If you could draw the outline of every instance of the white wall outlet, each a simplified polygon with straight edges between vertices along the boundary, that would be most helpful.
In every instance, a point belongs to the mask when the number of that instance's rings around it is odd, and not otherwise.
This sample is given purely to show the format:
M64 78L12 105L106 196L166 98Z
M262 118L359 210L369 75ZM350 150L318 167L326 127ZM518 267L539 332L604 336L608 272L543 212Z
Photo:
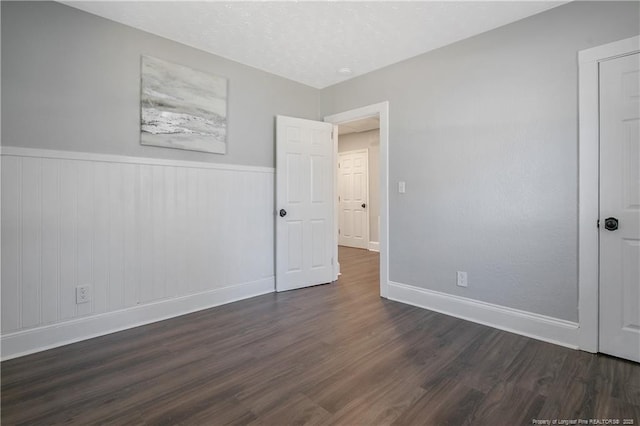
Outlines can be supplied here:
M81 286L77 286L76 289L76 304L81 304L90 302L91 298L90 291L91 287L88 285L85 285Z
M468 287L468 283L467 272L461 271L457 271L457 286L464 287Z
M401 193L405 193L406 191L406 183L403 181L399 181L398 184L398 192Z

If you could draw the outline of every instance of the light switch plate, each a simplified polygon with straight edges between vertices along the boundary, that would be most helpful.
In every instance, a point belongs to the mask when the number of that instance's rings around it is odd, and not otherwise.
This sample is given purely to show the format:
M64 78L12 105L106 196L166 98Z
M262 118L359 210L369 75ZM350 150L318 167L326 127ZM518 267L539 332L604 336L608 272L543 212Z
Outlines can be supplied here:
M406 191L406 185L405 181L399 181L398 184L398 192L401 193L405 193Z

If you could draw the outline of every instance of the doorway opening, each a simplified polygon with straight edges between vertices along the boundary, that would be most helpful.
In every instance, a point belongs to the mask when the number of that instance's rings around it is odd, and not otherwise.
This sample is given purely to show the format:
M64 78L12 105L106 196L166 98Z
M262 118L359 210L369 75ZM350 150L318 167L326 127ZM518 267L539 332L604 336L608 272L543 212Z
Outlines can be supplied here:
M379 154L380 150L379 123L378 117L369 117L362 119L338 125L337 193L338 197L338 246L348 247L379 251Z
M379 252L379 195L380 191L379 164L380 141L379 118L375 116L338 124L337 175L338 245L338 261L341 266L341 272L347 277L351 274L377 274L379 266L378 253L363 253L363 251Z
M341 270L341 258L347 258L346 253L353 249L354 242L358 239L360 250L364 249L379 252L380 297L388 297L388 127L388 102L375 104L325 117L325 121L334 124L334 147L335 159L334 163L335 213L335 238L336 279ZM339 161L348 161L350 170L341 177L338 171L343 170L343 162L338 169ZM338 194L343 197L346 191L351 191L348 195L350 205L346 205L342 198L338 202ZM360 174L365 159L368 175L366 179ZM358 188L350 183L357 179L362 187ZM356 161L360 163L360 170L355 165ZM349 237L345 239L345 232L349 233ZM342 255L338 252L341 244Z

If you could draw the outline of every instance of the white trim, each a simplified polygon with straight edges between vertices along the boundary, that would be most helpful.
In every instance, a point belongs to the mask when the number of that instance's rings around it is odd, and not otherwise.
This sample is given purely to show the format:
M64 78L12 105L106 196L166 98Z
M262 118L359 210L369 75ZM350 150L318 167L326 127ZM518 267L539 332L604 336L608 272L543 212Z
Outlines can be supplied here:
M333 257L334 261L334 279L336 282L341 274L338 252L339 213L337 208L335 208L336 203L333 210L334 212L334 253ZM339 128L334 123L332 133L333 151L334 163L332 170L333 170L333 175L336 176L335 162L338 157L338 148ZM336 178L333 179L333 198L336 199L338 192L338 183Z
M598 285L599 263L598 230L596 226L599 215L599 70L599 62L640 51L640 35L578 52L579 62L579 226L578 235L579 241L578 254L579 322L579 349L591 352L598 352Z
M574 349L578 349L578 327L577 323L493 304L394 282L389 283L389 299L459 318L525 336Z
M640 51L640 35L598 46L583 50L578 52L579 61L580 63L599 62L615 58L621 56L626 56Z
M389 226L388 183L389 179L388 172L389 128L389 102L383 102L324 117L324 121L336 124L374 116L378 116L380 121L380 161L379 167L380 189L380 233L379 237L380 249L380 293L381 297L387 298L389 293L389 253L388 249L389 233ZM334 179L337 179L337 173L335 168L338 161L334 160ZM337 232L335 232L335 245L337 249ZM337 153L337 137L335 141Z
M27 148L6 146L1 146L0 151L1 156L28 157L73 160L114 163L124 163L144 165L150 165L207 169L214 169L234 171L241 171L261 173L275 173L274 167L262 167L230 164L212 163L192 161L134 157L106 154L69 151Z
M380 243L378 242L370 241L368 244L368 250L371 251L379 252L380 250Z
M25 355L120 331L229 303L236 301L274 292L274 276L260 280L231 286L134 307L118 311L82 318L2 335L1 340L1 357L3 361Z

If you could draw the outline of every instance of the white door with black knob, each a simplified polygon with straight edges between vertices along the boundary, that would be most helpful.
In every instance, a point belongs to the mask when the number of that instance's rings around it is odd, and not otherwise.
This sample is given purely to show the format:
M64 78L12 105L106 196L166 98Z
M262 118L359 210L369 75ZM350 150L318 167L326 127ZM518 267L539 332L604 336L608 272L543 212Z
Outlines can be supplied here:
M600 223L599 227L600 255L599 299L599 351L640 363L640 53L600 62Z
M369 210L367 205L368 201L368 151L364 149L338 153L338 199L339 221L339 245L350 247L367 249L369 242Z
M278 116L276 122L276 291L283 291L331 282L334 277L333 268L334 258L334 219L333 202L334 194L333 165L335 150L332 136L333 124L283 116Z

